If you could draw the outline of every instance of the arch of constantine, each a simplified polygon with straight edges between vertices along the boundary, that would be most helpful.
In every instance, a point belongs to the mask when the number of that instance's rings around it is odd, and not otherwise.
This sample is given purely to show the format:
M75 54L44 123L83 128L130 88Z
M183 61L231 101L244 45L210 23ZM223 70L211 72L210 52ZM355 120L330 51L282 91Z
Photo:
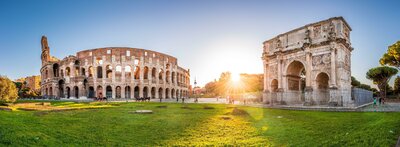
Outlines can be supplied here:
M190 85L190 70L178 66L177 58L161 53L149 50L133 48L119 47L112 47L84 50L77 53L76 56L68 56L61 60L54 57L50 56L50 49L47 42L47 38L43 36L41 41L42 47L42 60L41 75L42 79L41 86L41 92L43 96L61 98L78 98L82 99L98 97L117 98L137 98L141 97L148 98L179 98L188 97Z
M353 49L350 42L350 33L351 29L347 22L341 17L334 17L329 19L306 25L275 37L262 43L264 47L262 56L264 68L264 88L263 101L271 105L309 106L315 105L322 106L334 106L353 107L354 100L351 97L351 52Z

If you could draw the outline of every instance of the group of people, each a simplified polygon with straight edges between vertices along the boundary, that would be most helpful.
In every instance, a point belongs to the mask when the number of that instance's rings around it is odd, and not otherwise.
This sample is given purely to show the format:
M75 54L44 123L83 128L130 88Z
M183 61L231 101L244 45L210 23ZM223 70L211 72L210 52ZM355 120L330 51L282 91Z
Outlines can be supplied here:
M378 102L379 104L380 105L381 105L385 103L384 99L379 97L380 98L374 97L373 103L374 107L376 107Z
M104 95L100 92L97 98L95 98L95 101L105 101L103 100L107 101L107 98L102 96Z

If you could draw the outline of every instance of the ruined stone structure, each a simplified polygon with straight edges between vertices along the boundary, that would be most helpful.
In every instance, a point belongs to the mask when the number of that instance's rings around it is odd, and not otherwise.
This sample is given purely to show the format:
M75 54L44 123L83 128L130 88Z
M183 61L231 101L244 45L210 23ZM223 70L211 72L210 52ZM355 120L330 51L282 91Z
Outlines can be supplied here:
M111 47L85 50L77 53L76 56L68 56L61 60L55 58L50 56L50 49L47 42L47 38L43 36L41 41L42 47L42 62L41 75L42 79L41 86L41 92L43 96L62 98L79 98L81 99L99 97L116 98L148 98L179 98L188 97L190 84L190 75L189 71L179 66L176 58L165 54L149 50L133 48L119 47Z
M19 82L24 83L22 88L25 88L26 87L32 90L36 91L40 91L40 89L41 77L38 75L32 75L34 76L30 76L23 78L22 78L15 80L15 82Z
M264 92L263 96L264 102L273 105L308 106L312 105L354 107L354 101L351 97L351 52L353 49L350 42L350 33L351 29L347 22L341 17L334 17L329 19L307 25L277 36L264 42L263 56L262 56L264 68Z

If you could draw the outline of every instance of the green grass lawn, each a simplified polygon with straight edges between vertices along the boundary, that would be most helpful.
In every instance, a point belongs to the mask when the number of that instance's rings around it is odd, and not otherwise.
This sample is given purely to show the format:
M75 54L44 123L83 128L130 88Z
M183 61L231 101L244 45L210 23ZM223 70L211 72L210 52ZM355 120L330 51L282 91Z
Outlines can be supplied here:
M226 146L232 145L239 146L249 145L260 146L394 146L400 134L400 113L349 112L328 112L283 110L216 104L188 104L184 108L182 104L162 103L113 103L109 104L103 103L110 107L61 111L0 111L0 146L205 146L209 145ZM95 103L52 102L52 106L63 107L81 107L103 104ZM130 112L144 109L154 110L154 114L135 114Z

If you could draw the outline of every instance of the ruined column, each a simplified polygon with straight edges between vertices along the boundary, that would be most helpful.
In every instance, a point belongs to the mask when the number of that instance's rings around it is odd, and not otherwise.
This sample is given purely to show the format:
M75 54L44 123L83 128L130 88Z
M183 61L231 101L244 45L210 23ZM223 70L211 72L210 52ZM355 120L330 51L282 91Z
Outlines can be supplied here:
M331 50L331 87L336 87L336 48L332 47Z
M307 52L306 55L306 79L305 96L305 100L303 104L304 106L308 106L312 105L313 94L312 81L311 83L312 79L311 77L312 73L312 68L311 70L312 64L312 54L309 52Z
M329 93L330 97L328 105L331 106L338 106L338 98L337 94L336 77L336 50L335 43L331 43L331 50L330 48L331 54L331 73L330 78L331 81L329 89Z

